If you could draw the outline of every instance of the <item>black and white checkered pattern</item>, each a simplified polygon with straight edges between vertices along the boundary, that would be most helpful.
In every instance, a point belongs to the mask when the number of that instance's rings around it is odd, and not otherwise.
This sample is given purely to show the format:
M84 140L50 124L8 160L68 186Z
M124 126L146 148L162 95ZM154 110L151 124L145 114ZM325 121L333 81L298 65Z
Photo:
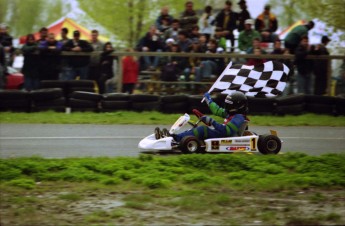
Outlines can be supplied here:
M235 90L244 92L246 96L267 96L265 97L275 96L281 94L286 86L287 77L290 70L286 65L280 62L276 61L269 61L262 64L254 66L250 66L238 64L234 65L230 62L229 64L212 87L209 92L220 92L225 94L229 94Z

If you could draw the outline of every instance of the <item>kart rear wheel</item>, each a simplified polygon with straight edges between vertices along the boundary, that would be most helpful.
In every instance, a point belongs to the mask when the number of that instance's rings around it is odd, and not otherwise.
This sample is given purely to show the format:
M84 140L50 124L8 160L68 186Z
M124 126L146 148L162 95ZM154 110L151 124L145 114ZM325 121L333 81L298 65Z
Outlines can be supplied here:
M187 154L196 153L200 153L201 149L201 144L199 140L196 137L192 136L185 136L181 141L179 145L180 150L184 153Z
M260 135L259 138L258 143L258 147L259 151L263 154L278 154L281 148L281 141L277 136L269 134L265 134L267 135Z

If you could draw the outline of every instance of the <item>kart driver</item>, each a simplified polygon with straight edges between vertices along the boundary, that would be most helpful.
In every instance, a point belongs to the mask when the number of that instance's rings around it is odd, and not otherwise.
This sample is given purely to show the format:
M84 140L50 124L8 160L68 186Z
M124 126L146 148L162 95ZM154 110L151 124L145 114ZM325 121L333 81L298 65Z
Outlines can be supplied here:
M212 113L217 116L224 118L223 124L218 123L214 119L209 116L204 115L199 119L203 122L208 126L199 126L190 130L188 130L179 134L174 134L170 135L178 142L181 141L183 137L188 136L194 136L201 140L212 138L218 138L225 137L238 136L238 132L240 128L245 122L250 120L246 116L248 108L247 98L242 92L236 91L226 96L224 104L224 108L219 107L212 99L209 93L204 94L205 99ZM210 128L211 124L215 128L213 129Z

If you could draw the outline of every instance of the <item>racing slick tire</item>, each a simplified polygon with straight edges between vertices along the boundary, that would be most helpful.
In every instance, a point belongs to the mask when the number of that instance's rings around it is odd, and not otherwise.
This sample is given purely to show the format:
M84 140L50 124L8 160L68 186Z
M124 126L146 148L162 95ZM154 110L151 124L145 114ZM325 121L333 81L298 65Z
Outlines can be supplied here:
M181 141L180 140L179 149L180 149L182 153L187 154L198 153L202 153L201 142L194 136L185 136L187 137L183 137Z
M261 135L259 136L258 145L259 152L263 154L278 154L281 148L281 141L277 136L269 134L264 134L266 135Z

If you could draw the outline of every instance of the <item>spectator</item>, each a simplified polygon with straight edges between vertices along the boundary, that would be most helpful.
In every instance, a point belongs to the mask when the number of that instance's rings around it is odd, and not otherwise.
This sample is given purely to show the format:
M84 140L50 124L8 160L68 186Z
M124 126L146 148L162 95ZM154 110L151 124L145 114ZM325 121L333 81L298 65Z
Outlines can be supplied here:
M196 67L195 72L195 80L198 81L202 81L202 79L214 79L223 71L224 67L224 59L223 57L215 58L212 57L208 58L204 58L201 62L199 67ZM205 53L214 54L219 54L223 52L223 49L218 49L218 45L216 40L211 38L208 43L208 49Z
M177 81L178 76L184 68L185 66L182 58L180 57L175 57L173 56L168 58L168 62L162 67L161 74L161 80L164 81ZM177 44L173 44L171 50L171 52L177 53L181 51L179 51L179 47Z
M182 30L182 31L179 32L178 37L178 41L177 43L181 52L188 52L189 47L192 43L192 41L188 38L188 34L187 32Z
M5 24L0 24L0 43L3 47L5 54L5 61L6 65L12 65L14 58L15 54L15 50L13 46L13 40L12 36L8 33L8 26Z
M199 21L200 33L205 35L208 42L213 33L213 28L212 23L214 19L214 17L212 14L212 6L209 5L204 8L204 12L201 17Z
M156 27L153 24L145 35L140 41L138 45L139 50L145 52L160 52L162 51L164 47L164 43L163 41L158 34ZM159 63L160 58L157 56L144 56L145 68L145 69L150 70L156 70L157 67Z
M311 94L312 77L313 67L313 60L304 59L311 53L311 47L309 44L309 40L307 36L302 36L300 45L296 48L295 53L295 62L294 62L297 68L297 87L298 93Z
M187 1L185 4L185 11L181 14L180 21L180 26L182 30L187 31L187 33L190 33L193 26L198 24L198 18L196 13L193 8L193 2L191 1Z
M255 29L260 32L261 36L263 42L274 42L274 41L277 37L277 36L274 32L277 30L278 26L278 21L275 15L272 13L270 11L271 6L267 4L266 6L265 4L264 11L256 18L255 25Z
M108 42L103 45L103 52L101 53L100 60L100 74L101 74L97 81L98 86L99 90L99 93L102 94L106 92L108 92L113 89L110 89L108 91L108 87L106 87L107 81L113 78L115 74L114 71L114 58L115 57L110 54L114 52L114 49L111 42Z
M60 70L59 79L63 79L63 78L67 77L68 74L70 74L71 69L68 64L68 60L66 56L61 56L60 66ZM60 33L61 37L60 42L64 45L69 41L72 39L69 39L67 35L68 35L69 31L68 28L65 27L61 29Z
M309 21L308 24L302 25L297 26L291 30L285 38L284 40L284 44L286 48L288 48L290 53L293 54L295 53L295 50L297 47L301 42L301 38L308 35L309 30L310 30L314 27L314 23L313 21Z
M247 54L262 55L268 53L263 49L261 47L261 43L260 38L254 38L252 42L252 47L251 47L247 50ZM247 61L247 65L254 65L261 64L267 61L264 59L253 58L249 58Z
M160 32L163 33L171 26L173 19L173 15L172 17L169 13L169 8L166 6L165 6L161 8L161 10L160 14L156 20L155 25Z
M48 29L46 27L42 27L39 31L40 38L37 40L38 45L39 45L47 40L48 34Z
M257 38L261 39L260 33L257 31L252 29L253 21L252 19L247 19L245 22L245 30L241 31L239 35L238 42L238 47L240 51L244 51L245 53L251 46L252 48L253 41L256 37Z
M174 19L172 22L171 27L164 32L164 39L166 40L170 38L174 39L176 42L178 38L178 34L180 30L181 32L179 20L178 19Z
M233 12L231 8L233 6L232 5L231 1L226 1L225 4L224 9L220 11L217 15L215 19L215 24L217 28L221 28L225 33L225 38L229 40L230 40L231 46L231 52L235 51L234 50L234 46L235 40L233 32L237 27L237 20L238 16L237 13Z
M224 32L222 28L218 27L217 27L215 31L214 38L215 39L217 40L218 46L219 47L223 48L224 51L227 47L226 43L227 41L225 37L226 36L226 32Z
M122 60L122 70L123 68L122 81L123 85L122 92L132 94L134 90L135 86L137 82L139 70L139 65L135 57L131 56L125 56ZM133 49L128 49L127 52L133 52Z
M198 25L194 25L192 28L191 32L189 36L189 37L191 40L195 39L199 39L200 35L201 35L199 31L200 29Z
M88 69L90 60L90 56L75 55L77 56L70 56L67 58L70 69L67 74L63 75L63 80L74 80L78 76L82 79L88 79ZM73 39L68 41L64 46L63 44L63 51L68 51L76 53L81 52L92 52L93 50L92 46L85 40L81 40L80 37L80 33L77 29L73 33Z
M315 78L314 87L314 94L317 95L322 95L326 94L326 92L328 81L328 76L327 78L328 72L329 61L327 60L315 60L314 67L313 66ZM313 54L318 55L329 55L329 53L326 47L329 42L332 41L327 37L329 36L322 36L320 44L316 45L314 51L313 49Z
M195 68L200 66L201 58L199 57L195 57L191 56L191 57L185 59L183 71L183 76L184 74L185 78L186 81L195 80L195 76L194 78L195 72ZM206 49L205 49L200 45L200 41L195 39L189 48L188 52L193 53L205 53ZM190 88L190 87L188 84L187 87L188 91Z
M40 53L40 63L41 65L39 69L39 76L40 80L58 80L59 76L60 68L60 55L62 47L62 43L56 40L55 38L55 34L53 33L49 33L46 41L42 41L38 46Z
M39 59L38 61L39 56L32 53L36 52L37 48L37 43L33 34L28 34L26 39L26 43L23 45L22 50L24 57L24 61L22 71L24 75L24 89L28 91L34 90L39 88L40 84L38 69L40 65L39 64Z
M168 38L165 42L164 52L171 52L172 50L172 45L177 43L175 41L175 40L171 38Z
M1 43L0 44L0 90L5 88L6 80L5 73L6 75L6 69L5 56L5 52L3 47Z
M245 22L246 20L251 18L249 11L247 9L246 1L244 0L240 0L238 3L239 7L240 5L241 11L238 15L238 32L239 32L243 31L245 26Z
M203 35L200 35L199 40L199 44L201 51L202 52L206 52L207 50L207 43L208 41L205 35L201 34Z
M272 59L283 63L290 69L287 80L288 82L287 88L284 90L284 94L287 95L292 94L294 93L292 84L294 83L294 66L290 59ZM289 50L285 48L286 49L282 48L281 41L280 39L276 39L274 42L274 48L271 54L276 55L274 54L283 55L290 55Z
M63 45L64 44L71 39L68 38L68 32L69 32L68 28L64 27L66 28L62 28L60 34L61 34L61 38L60 43L61 41Z
M104 43L98 39L99 35L99 34L98 30L92 30L91 33L91 38L90 43L92 47L95 52L92 53L90 57L89 73L88 78L97 82L101 75L100 68L100 52L103 51L104 47Z

